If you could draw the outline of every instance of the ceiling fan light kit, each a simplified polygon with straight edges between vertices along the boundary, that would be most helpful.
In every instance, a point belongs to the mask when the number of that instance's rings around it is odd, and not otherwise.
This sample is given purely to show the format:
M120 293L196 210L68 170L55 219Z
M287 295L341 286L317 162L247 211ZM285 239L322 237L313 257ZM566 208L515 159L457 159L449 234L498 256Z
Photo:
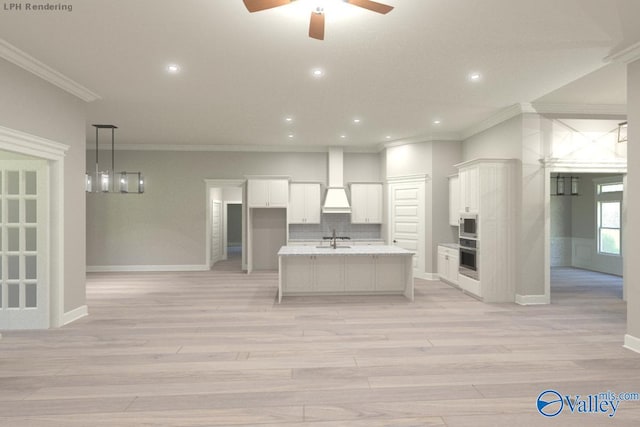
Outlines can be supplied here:
M325 16L324 9L320 6L311 12L308 37L320 40L324 40L325 26ZM261 11L285 5L291 3L296 0L243 0L245 6L250 13ZM393 10L393 6L391 6L370 0L342 0L346 3L382 14L386 14Z

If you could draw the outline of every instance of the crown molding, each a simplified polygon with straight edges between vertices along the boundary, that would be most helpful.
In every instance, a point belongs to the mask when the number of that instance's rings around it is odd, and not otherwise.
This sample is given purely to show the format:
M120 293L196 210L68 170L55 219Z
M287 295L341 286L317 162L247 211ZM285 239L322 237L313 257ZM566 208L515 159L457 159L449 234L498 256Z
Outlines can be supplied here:
M384 143L378 145L378 151L381 151L385 149L400 146L423 143L436 142L461 142L462 138L460 134L454 133L444 133L440 134L428 136L407 138Z
M69 149L68 145L26 133L0 126L0 149L51 160L58 160L64 157Z
M618 104L553 104L535 103L531 105L537 114L556 114L560 115L564 114L571 115L584 115L607 116L622 116L626 117L627 113L627 106Z
M226 145L204 144L121 144L115 147L115 151L162 151L185 152L284 152L289 153L293 152L306 153L328 153L328 146L319 146L315 145L311 146L273 145ZM377 146L342 146L345 153L365 153L374 154L379 152ZM98 147L98 150L111 151L111 143L101 143ZM95 145L93 144L87 144L86 151L95 151Z
M505 108L492 115L479 123L468 128L461 134L462 139L465 140L471 137L512 118L525 113L537 113L530 103L519 103Z
M640 60L640 41L634 44L618 51L604 58L605 62L618 62L626 64L629 64L637 60Z
M102 98L95 93L38 60L4 40L0 38L0 57L26 70L48 82L81 99L86 102L91 102Z

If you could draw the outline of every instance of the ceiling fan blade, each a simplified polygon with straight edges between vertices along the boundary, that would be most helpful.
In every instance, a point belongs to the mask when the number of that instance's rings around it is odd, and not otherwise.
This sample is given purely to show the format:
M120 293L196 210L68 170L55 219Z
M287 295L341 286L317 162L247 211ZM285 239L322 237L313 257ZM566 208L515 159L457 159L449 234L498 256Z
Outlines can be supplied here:
M394 7L373 1L369 0L347 0L348 3L382 14L386 14L390 12Z
M253 13L259 11L273 8L287 4L292 2L294 0L243 0L245 5L249 12Z
M324 40L325 21L325 17L324 13L311 12L311 16L309 30L309 37L320 40Z

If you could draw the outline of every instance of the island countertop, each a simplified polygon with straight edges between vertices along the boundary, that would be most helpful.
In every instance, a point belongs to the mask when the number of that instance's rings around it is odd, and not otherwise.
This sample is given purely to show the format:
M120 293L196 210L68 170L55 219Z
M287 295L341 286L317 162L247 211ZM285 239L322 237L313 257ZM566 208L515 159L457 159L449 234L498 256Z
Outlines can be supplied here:
M338 256L361 255L413 255L416 253L396 246L384 245L369 245L361 246L357 245L351 246L347 244L339 244L336 250L329 246L324 246L320 247L314 246L282 246L278 253L279 256Z

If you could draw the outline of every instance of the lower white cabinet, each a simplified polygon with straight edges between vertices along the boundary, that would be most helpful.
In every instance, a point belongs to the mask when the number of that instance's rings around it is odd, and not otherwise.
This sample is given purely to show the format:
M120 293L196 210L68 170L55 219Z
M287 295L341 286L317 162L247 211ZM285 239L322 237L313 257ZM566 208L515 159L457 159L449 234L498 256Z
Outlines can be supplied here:
M299 255L297 256L280 256L280 267L279 302L286 295L324 294L328 295L347 294L398 294L413 298L412 256L400 255L328 255Z
M437 266L440 279L455 285L459 285L458 275L459 261L459 255L458 250L444 246L438 246L438 261Z

